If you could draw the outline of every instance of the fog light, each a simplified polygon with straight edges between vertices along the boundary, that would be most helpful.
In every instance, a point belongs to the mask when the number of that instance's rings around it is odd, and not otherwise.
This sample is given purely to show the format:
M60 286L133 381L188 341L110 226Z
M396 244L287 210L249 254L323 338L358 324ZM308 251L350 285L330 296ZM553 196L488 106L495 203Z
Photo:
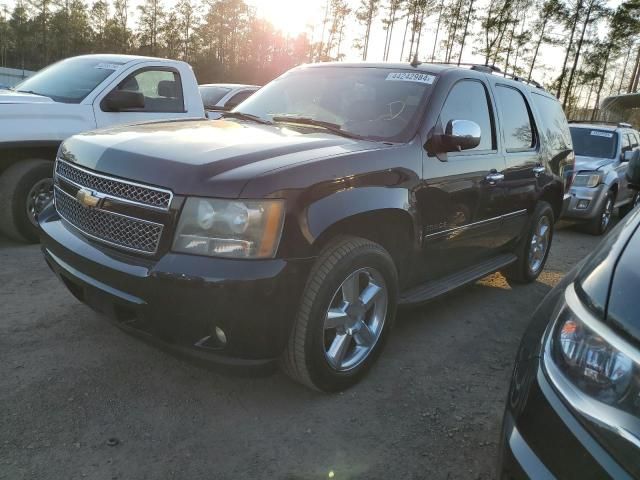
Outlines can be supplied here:
M587 209L591 201L587 200L582 199L584 200L579 200L577 204L577 209Z
M225 333L220 327L216 326L215 331L217 339L223 344L226 344L227 342L226 334Z

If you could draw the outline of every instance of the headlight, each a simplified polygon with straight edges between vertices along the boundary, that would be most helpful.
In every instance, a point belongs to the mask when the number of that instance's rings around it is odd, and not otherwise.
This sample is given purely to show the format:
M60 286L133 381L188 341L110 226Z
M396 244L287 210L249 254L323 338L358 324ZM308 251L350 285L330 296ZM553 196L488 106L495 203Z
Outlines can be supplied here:
M566 303L560 311L550 339L550 359L571 384L588 397L620 409L637 416L640 412L640 367L631 356L637 357L626 343L604 323L594 317L582 306L578 309L574 309ZM578 302L575 291L571 291L573 303ZM573 290L573 285L566 291Z
M603 178L602 174L598 172L581 172L576 175L572 184L572 186L581 187L588 187L592 188L598 186L601 182Z
M284 202L280 200L239 201L198 198L187 198L179 220L173 244L173 251L203 255L237 258L270 258L274 256L278 246L282 230L284 215Z

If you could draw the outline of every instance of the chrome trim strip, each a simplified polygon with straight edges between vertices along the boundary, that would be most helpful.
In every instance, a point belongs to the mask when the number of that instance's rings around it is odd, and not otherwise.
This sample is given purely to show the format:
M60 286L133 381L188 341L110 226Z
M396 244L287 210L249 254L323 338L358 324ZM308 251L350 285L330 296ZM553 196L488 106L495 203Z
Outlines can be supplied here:
M133 217L102 209L94 209L97 211L101 211L111 215L119 216L134 221L161 227L160 233L153 252L138 249L130 247L95 236L85 231L74 224L59 211L56 204L56 210L58 214L67 224L86 236L94 240L114 247L120 249L138 253L145 255L155 255L158 250L165 225ZM54 186L55 189L76 202L78 201L58 186Z
M558 317L552 323L544 345L543 360L544 368L551 382L562 396L568 400L573 409L600 426L622 437L637 448L640 448L640 437L631 431L640 432L640 419L624 411L599 401L581 391L569 380L551 358L551 344ZM594 316L581 302L575 290L575 286L572 282L565 290L564 297L566 304L580 321L599 335L608 343L635 362L640 365L640 352L633 347L606 324Z
M112 197L116 200L138 205L144 208L148 208L163 211L169 211L173 198L173 192L167 189L151 186L114 177L107 176L82 167L80 167L57 156L54 166L54 176L58 176L76 186L83 188L91 188L87 186L78 184L64 176L57 173L57 163L58 161L66 164L71 168L79 170L87 174L110 181L124 183L132 186L146 189L169 195L169 200L166 208L160 207L125 199L121 197L116 197L100 192L107 198Z
M527 209L523 209L503 215L475 222L428 234L423 236L423 240L428 240L437 238L460 231L463 231L479 227L483 225L489 224L495 222L502 221L503 219L510 218L523 215L527 213Z
M519 210L505 214L501 217L504 219L516 217L524 215L526 215L528 211L526 210L528 209L521 209L523 210Z

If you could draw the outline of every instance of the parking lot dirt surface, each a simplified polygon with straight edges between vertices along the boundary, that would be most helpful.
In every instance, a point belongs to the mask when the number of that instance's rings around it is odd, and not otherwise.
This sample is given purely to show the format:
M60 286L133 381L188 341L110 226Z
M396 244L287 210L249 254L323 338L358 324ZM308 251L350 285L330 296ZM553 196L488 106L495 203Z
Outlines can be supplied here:
M18 245L0 239L0 479L9 479L299 479L405 479L494 478L501 419L515 352L532 312L546 294L572 266L592 251L600 240L563 225L558 226L547 267L535 284L510 287L499 273L419 309L400 312L394 332L376 366L360 384L342 394L319 394L293 383L282 374L250 378L214 372L169 355L122 332L75 299L48 269L37 246Z

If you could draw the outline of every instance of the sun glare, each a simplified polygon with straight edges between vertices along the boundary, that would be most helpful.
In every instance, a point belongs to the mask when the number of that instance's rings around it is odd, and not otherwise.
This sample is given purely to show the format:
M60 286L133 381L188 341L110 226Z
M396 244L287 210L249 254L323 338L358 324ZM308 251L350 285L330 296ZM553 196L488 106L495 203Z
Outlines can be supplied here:
M264 18L273 24L275 28L290 36L295 36L308 30L308 25L317 24L319 18L322 14L322 5L324 5L324 0L248 0L247 2L255 7L258 15Z

